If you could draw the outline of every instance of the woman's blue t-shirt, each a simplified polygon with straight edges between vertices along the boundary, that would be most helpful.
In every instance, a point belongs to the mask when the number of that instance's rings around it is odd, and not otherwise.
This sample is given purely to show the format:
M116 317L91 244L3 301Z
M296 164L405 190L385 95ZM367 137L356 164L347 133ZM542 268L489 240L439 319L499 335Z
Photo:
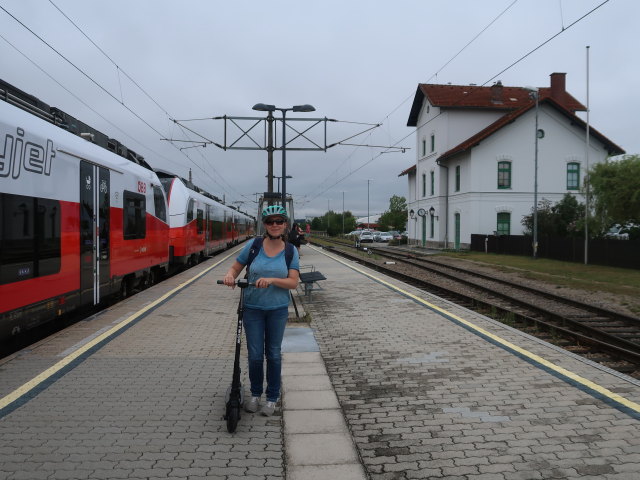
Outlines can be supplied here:
M264 310L273 310L289 306L290 301L289 290L272 285L267 288L262 288L248 287L245 292L244 301L244 305L249 308ZM253 283L260 278L288 278L288 273L285 257L285 251L284 249L273 257L267 256L262 247L258 254L251 263L248 281ZM250 240L236 259L241 265L246 265L253 242L253 240ZM299 271L299 256L296 248L293 248L293 256L290 264L289 269L294 269Z

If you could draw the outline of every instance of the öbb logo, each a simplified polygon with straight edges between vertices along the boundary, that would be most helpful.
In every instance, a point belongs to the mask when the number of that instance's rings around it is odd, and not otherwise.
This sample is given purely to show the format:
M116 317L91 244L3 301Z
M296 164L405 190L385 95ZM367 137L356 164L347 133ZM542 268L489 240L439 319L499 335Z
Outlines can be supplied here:
M45 147L30 141L24 142L24 137L25 133L24 129L18 127L16 131L17 135L15 137L9 133L5 134L4 147L0 152L0 177L8 177L10 174L12 178L17 179L21 174L22 167L27 171L38 174L50 175L53 159L56 153L53 147L53 141L48 139Z

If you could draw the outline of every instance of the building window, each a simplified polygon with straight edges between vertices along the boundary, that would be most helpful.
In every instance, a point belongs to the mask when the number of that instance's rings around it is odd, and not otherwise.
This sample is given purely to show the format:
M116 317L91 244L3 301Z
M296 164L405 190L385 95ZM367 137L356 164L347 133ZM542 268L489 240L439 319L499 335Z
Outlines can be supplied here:
M506 189L511 188L511 162L507 161L498 162L498 189Z
M460 169L460 165L457 165L455 171L455 191L460 191L460 174L461 176Z
M580 186L580 164L575 162L567 163L567 190L578 190Z
M426 154L426 140L424 139L422 139L422 156L425 156Z
M497 235L510 235L510 212L501 212L497 214Z
M435 134L431 134L430 141L430 151L433 152L435 151Z
M426 195L426 174L422 174L422 197L425 197Z
M430 173L430 194L433 196L435 193L435 173L436 172L432 171Z

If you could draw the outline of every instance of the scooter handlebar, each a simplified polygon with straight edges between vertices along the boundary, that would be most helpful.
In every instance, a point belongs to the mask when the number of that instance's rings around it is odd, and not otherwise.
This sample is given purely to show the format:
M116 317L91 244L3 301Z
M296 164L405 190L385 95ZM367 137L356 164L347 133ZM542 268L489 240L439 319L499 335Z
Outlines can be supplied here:
M240 279L235 282L235 283L238 287L243 288L250 286L255 286L255 283L251 283L246 279ZM225 285L223 280L217 280L217 284L221 285Z

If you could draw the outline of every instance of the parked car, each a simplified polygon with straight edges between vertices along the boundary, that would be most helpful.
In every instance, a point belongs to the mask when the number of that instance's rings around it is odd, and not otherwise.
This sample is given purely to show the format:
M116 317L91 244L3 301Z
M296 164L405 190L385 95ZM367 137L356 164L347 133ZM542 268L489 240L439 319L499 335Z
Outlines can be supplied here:
M396 231L390 231L387 233L391 234L393 239L399 240L402 238L402 234L400 232Z
M373 243L374 239L373 234L369 231L362 231L360 235L360 243Z
M387 242L394 239L394 236L389 232L379 232L374 238L376 241L381 242Z
M628 229L624 226L617 224L613 226L609 229L609 231L604 235L606 239L607 238L623 240L628 240L629 236Z

